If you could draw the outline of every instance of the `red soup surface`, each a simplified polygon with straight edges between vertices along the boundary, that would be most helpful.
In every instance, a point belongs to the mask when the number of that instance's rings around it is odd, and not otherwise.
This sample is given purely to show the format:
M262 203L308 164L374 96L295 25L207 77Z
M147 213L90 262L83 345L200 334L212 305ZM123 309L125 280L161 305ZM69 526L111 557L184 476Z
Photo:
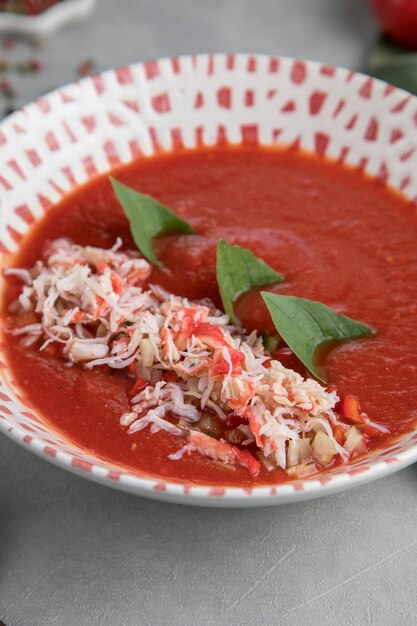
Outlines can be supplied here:
M377 329L376 337L342 344L326 354L323 364L329 383L336 385L340 396L349 393L360 397L362 409L374 420L390 428L390 438L411 429L417 420L417 211L402 198L356 171L302 153L261 148L223 147L181 152L145 159L116 170L116 178L128 185L158 198L193 226L198 236L171 236L158 241L158 253L166 269L154 269L150 280L177 294L193 298L210 297L220 307L215 277L215 249L219 237L248 248L285 276L285 282L274 287L274 291L318 300ZM71 441L97 456L141 474L191 483L240 485L274 483L289 480L284 471L262 471L255 481L245 468L218 464L195 453L173 461L166 457L179 448L178 439L163 431L152 435L147 428L130 436L119 422L120 415L129 409L128 390L132 382L126 373L103 367L89 371L79 366L68 368L60 358L19 346L19 339L6 334L9 361L14 376L30 403L43 415L45 421ZM66 236L80 244L109 247L121 236L125 247L134 247L127 221L113 193L107 176L98 177L69 195L37 224L21 247L13 265L29 268L40 257L46 240ZM238 302L238 313L247 328L263 331L273 326L258 293L253 291ZM387 436L382 435L371 445L382 446Z

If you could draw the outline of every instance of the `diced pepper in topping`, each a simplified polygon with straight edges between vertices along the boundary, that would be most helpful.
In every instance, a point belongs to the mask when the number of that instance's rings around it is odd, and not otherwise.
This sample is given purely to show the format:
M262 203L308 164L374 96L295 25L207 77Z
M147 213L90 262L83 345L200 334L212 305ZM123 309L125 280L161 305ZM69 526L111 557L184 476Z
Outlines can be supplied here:
M376 438L380 437L384 433L382 432L376 428L366 423L361 432L371 438Z
M344 426L337 425L333 430L333 435L335 440L339 445L343 445L345 438L346 429L342 427Z
M163 372L163 380L167 382L177 382L180 380L178 375L175 371L171 370L167 370Z
M361 412L358 398L347 394L340 403L335 388L325 388L318 382L281 363L273 356L297 360L292 352L283 347L272 356L266 353L260 336L231 326L228 318L209 301L195 302L167 292L158 285L145 286L151 271L150 264L133 251L121 251L121 239L110 249L80 246L62 238L48 243L43 258L32 268L6 268L4 275L23 282L9 311L15 325L7 331L21 338L24 345L52 351L55 346L62 357L89 369L99 366L125 370L135 378L130 391L131 409L119 419L130 435L148 427L151 433L162 431L186 441L185 446L169 457L176 460L185 453L197 452L218 463L246 467L254 477L259 473L261 463L249 452L254 449L267 470L281 468L298 477L306 476L317 468L332 464L336 456L345 463L351 456L365 451L367 438L387 431ZM341 419L357 426L348 429Z
M340 406L340 412L343 417L348 421L354 424L362 424L364 420L363 419L360 409L360 405L359 398L355 396L351 395L346 395L341 399Z
M131 389L130 390L130 396L132 397L136 395L145 389L148 386L149 382L142 377L140 375L136 380Z

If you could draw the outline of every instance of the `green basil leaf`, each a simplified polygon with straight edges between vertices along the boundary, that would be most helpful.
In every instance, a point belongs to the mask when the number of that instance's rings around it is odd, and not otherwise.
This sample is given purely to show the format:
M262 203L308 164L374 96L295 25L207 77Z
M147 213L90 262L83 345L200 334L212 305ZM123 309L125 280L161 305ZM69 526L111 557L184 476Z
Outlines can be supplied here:
M316 349L329 342L344 341L374 334L374 330L369 327L346 316L338 314L322 303L302 298L275 294L267 292L262 292L262 296L271 316L278 333L309 371L320 380L326 382L319 372L315 359Z
M233 303L236 298L243 293L254 287L265 286L274 283L282 281L283 277L274 270L262 260L255 256L251 251L236 245L232 245L222 239L218 242L217 249L217 259L216 263L217 281L225 312L228 314L232 323L237 323L237 319L234 313Z
M374 76L408 91L417 94L417 52L395 44L381 36L374 45L369 54L366 67L367 72Z
M126 186L110 176L110 178L113 188L117 198L122 206L125 213L129 220L131 232L134 240L138 248L147 259L152 263L159 266L161 263L155 253L153 245L153 238L162 235L173 233L178 233L193 234L195 232L189 224L178 217L168 208L149 195L138 192Z

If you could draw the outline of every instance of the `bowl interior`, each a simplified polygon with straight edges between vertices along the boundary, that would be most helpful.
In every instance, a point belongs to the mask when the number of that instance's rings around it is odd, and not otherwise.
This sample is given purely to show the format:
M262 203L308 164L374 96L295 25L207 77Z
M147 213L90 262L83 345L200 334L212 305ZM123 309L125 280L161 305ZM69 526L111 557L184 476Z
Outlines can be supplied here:
M156 61L117 69L74 83L49 94L10 117L0 127L1 173L0 250L2 268L9 263L21 240L35 222L68 192L92 178L121 164L153 154L158 151L217 144L222 142L287 146L291 149L301 148L364 170L403 193L414 203L417 199L417 99L402 91L354 72L299 60L253 55L201 55ZM269 503L319 495L350 486L356 481L374 478L417 459L417 432L407 434L391 445L345 467L340 467L319 477L275 487L249 489L201 487L174 484L136 476L95 458L71 445L58 434L48 429L16 388L3 354L0 373L0 428L19 442L30 446L33 451L67 468L138 493L147 493L171 499L201 500L210 495L213 503L224 497L239 503Z

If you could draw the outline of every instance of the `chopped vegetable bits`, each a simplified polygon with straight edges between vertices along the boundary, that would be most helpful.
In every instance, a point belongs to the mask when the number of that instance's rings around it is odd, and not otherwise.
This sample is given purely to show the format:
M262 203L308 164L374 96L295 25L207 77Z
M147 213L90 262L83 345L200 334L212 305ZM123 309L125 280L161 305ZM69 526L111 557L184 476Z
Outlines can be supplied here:
M229 323L229 317L216 309L210 301L193 302L169 293L154 285L147 286L151 265L136 252L122 251L120 239L111 249L78 246L66 239L59 239L47 245L42 259L31 270L7 268L4 275L17 277L23 284L21 292L9 308L14 320L9 332L21 336L25 346L38 344L40 350L57 349L71 365L80 364L87 368L103 366L118 369L126 368L132 376L130 399L131 410L120 417L120 422L130 435L149 426L152 433L163 430L187 442L169 457L175 459L195 453L221 463L244 466L255 477L260 471L261 463L270 470L279 467L288 471L290 476L304 477L330 465L338 458L345 462L352 456L366 451L365 417L361 417L358 400L349 396L340 401L334 389L327 389L311 378L306 379L266 353L262 339L255 333L248 334ZM368 426L377 430L382 428L368 420Z

